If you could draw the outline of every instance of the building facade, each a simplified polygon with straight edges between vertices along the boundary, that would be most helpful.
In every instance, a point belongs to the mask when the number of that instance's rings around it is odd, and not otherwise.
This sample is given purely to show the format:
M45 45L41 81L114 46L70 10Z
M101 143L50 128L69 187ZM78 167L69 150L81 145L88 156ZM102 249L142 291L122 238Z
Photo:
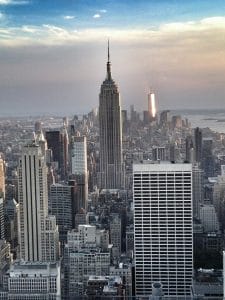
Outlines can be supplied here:
M135 260L135 275L136 295L150 295L152 291L152 284L155 282L161 282L165 296L185 296L190 295L190 288L192 284L192 279L193 261L192 254L193 250L192 215L192 168L191 164L179 164L161 163L159 164L139 164L133 165L133 186L134 208L134 228Z
M66 184L61 184L57 183L51 185L50 190L49 207L51 214L55 216L56 218L56 222L58 226L59 234L59 239L61 243L65 243L66 241L67 236L67 232L72 229L73 222L73 218L75 218L75 215L73 215L73 210L72 208L73 202L72 187Z
M78 213L82 209L87 209L88 189L88 181L87 160L87 146L86 137L84 136L74 136L71 140L71 168L72 178L74 178L76 182L77 194L77 199L79 200L77 204L76 212Z
M20 258L26 261L47 261L50 256L52 261L56 260L58 256L52 257L53 256L48 254L51 249L49 249L49 242L46 237L46 229L48 232L48 239L51 230L51 236L53 240L51 244L56 242L58 234L57 227L55 221L55 217L48 218L48 205L47 182L47 169L44 155L43 155L41 147L34 141L33 141L23 147L22 154L19 161L18 174L18 196L20 208L19 225L19 230ZM56 249L54 249L54 253L58 253Z
M4 200L5 198L5 165L4 161L0 156L0 198L1 196Z
M22 262L14 262L6 273L3 277L3 290L7 296L5 299L19 299L23 300L25 299L56 300L61 300L60 274L60 267L58 263Z
M103 275L109 275L110 257L110 253L107 251L104 252L104 241L100 238L105 236L103 230L96 230L96 226L86 225L78 225L78 231L73 230L68 232L67 243L64 249L64 275L63 286L64 294L66 299L76 299L76 297L84 295L87 287L87 282L90 275L98 276Z
M122 129L121 112L120 97L118 88L111 75L111 64L108 50L107 74L106 78L102 84L100 93L99 98L99 115L100 137L100 187L108 189L120 188L123 186L122 157Z

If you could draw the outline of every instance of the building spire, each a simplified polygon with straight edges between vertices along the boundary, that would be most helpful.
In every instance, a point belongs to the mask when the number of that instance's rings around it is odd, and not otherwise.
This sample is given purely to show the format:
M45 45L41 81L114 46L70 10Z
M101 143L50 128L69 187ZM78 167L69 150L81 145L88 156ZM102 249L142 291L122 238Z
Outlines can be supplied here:
M108 40L108 54L107 69L107 80L110 80L108 81L112 80L111 73L111 68L110 55L109 42L109 38Z
M110 62L110 57L109 44L109 38L108 40L108 62Z

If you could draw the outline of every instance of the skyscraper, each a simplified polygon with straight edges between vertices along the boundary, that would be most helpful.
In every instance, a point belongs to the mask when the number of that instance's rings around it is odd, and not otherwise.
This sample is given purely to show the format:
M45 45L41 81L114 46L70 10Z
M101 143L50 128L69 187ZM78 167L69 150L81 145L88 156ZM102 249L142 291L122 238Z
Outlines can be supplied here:
M23 147L22 154L19 162L18 173L19 177L18 195L20 207L20 258L26 261L38 261L57 260L57 248L58 244L57 239L58 232L54 217L48 219L48 206L47 183L47 169L44 156L41 147L34 141L33 141ZM55 252L55 256L51 254Z
M134 208L134 221L135 267L135 275L136 295L150 295L152 291L152 284L160 281L163 287L163 291L166 296L185 296L190 295L190 288L192 284L192 272L193 264L192 251L193 253L192 232L192 164L185 164L159 163L161 164L137 164L133 165L133 186Z
M4 197L2 198L5 199L5 174L4 165L4 161L0 156L0 197Z
M99 114L100 136L100 187L109 189L120 188L123 186L122 163L122 129L121 114L120 97L117 85L112 78L111 71L111 65L109 53L109 44L108 47L107 75L101 86L101 89L99 97Z
M213 153L213 139L211 138L203 138L202 141L202 154L201 165L204 172L204 176L205 178L209 177L213 177L214 175L215 163Z
M150 122L154 120L155 120L156 114L156 109L155 94L151 92L149 92L148 95L148 108L149 118Z
M185 154L185 160L190 163L194 162L194 148L193 141L191 136L187 136L185 142L186 154L185 152L186 156Z
M74 136L71 140L71 167L72 177L76 180L79 203L77 203L77 212L79 212L81 208L86 209L87 209L88 187L88 182L87 161L87 148L86 137L84 136Z
M52 215L56 216L56 221L58 226L59 234L59 239L62 246L66 241L67 236L67 232L72 229L73 221L74 218L72 206L73 204L73 191L72 186L70 186L66 184L61 184L57 183L51 185L50 188L49 207Z
M46 137L48 148L52 150L53 160L53 161L58 163L58 169L60 176L61 174L61 179L65 179L67 175L68 167L68 136L67 129L64 125L61 131L57 130L58 131L47 131L46 133Z
M5 237L5 226L4 222L5 224L4 219L4 202L3 198L0 198L0 239L4 239Z
M202 132L199 128L198 126L196 129L195 127L194 134L194 139L195 155L195 161L200 163L202 158Z
M199 166L199 164L197 163L193 163L192 166L192 180L193 198L193 217L196 217L198 220L199 218L200 206L202 204L203 200L203 172Z

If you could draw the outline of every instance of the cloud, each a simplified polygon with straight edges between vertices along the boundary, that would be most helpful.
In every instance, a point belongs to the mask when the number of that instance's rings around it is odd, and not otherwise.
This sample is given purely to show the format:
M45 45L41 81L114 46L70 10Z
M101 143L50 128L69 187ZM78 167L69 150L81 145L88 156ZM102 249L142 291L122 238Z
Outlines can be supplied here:
M104 28L68 29L50 24L44 24L40 26L25 25L21 27L0 28L0 58L1 64L0 77L1 101L5 101L5 105L15 111L16 107L21 110L30 105L37 111L42 107L44 111L55 109L62 110L66 107L76 107L71 113L76 113L76 110L85 111L98 104L99 87L105 75L105 68L108 35L112 43L112 74L120 89L123 107L128 107L133 103L139 111L146 109L147 103L146 94L149 86L153 86L160 109L184 107L225 107L224 97L225 93L224 81L225 75L225 46L223 37L225 36L225 17L216 17L203 19L197 22L171 23L165 24L157 28L139 29L114 29Z
M23 31L25 33L35 34L39 32L39 29L36 27L34 26L24 25L21 27L21 31Z
M193 21L180 23L170 23L162 25L158 28L140 29L115 29L106 27L77 29L75 28L69 29L51 24L44 24L40 26L24 25L20 27L0 27L0 35L2 30L7 30L7 39L2 36L0 38L0 46L6 45L9 46L17 46L27 44L35 44L58 45L68 43L76 43L89 41L93 41L97 42L106 40L109 35L112 40L125 44L130 43L144 45L150 44L151 48L165 46L169 48L187 47L191 50L192 45L197 45L202 48L203 52L207 51L203 48L207 46L210 49L219 47L224 50L223 40L220 38L225 35L225 17L215 17L211 18L206 18L196 22ZM93 18L99 18L100 14L96 14Z
M66 20L70 20L75 18L75 16L67 15L62 17Z
M9 0L0 0L0 5L7 5L11 3L13 1Z
M101 13L106 13L108 11L106 9L102 9L98 11Z
M100 18L102 16L99 14L95 14L94 16L93 14L93 18Z
M27 0L0 0L0 5L25 5L29 3L29 1Z

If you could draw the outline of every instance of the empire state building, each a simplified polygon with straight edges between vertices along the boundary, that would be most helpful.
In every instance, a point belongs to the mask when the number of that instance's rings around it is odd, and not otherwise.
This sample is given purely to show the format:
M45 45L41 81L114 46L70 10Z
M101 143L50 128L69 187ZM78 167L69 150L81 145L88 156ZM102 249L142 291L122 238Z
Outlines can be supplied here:
M109 43L108 46L108 50L107 73L106 78L102 84L100 93L99 98L99 115L100 137L100 188L109 189L119 189L123 186L122 157L122 131L121 114L120 97L117 85L112 78L111 71L111 65L109 51Z

